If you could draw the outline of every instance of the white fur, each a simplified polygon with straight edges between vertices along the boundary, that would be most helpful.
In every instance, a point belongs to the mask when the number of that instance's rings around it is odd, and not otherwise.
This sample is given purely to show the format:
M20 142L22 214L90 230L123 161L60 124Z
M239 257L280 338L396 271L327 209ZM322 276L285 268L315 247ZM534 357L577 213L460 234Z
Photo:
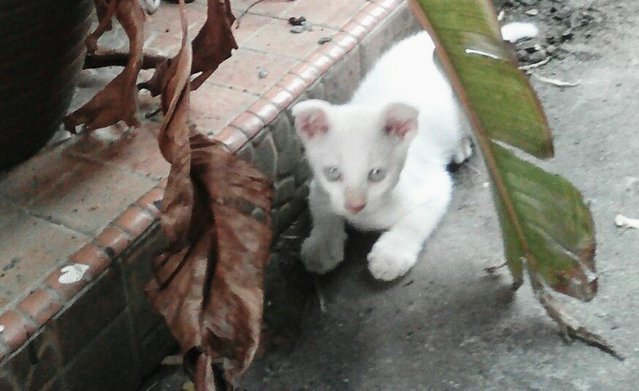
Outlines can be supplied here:
M424 243L444 214L451 196L452 182L445 166L452 160L461 162L471 154L468 140L462 142L465 121L448 82L440 73L433 61L434 44L426 32L422 32L399 42L382 57L361 84L349 103L339 106L316 100L302 102L293 108L298 133L305 144L307 157L314 174L314 179L311 184L310 205L313 221L312 231L302 248L302 260L310 271L321 273L329 272L344 259L344 220L362 230L385 230L368 254L369 270L376 279L391 280L406 273L416 263ZM386 178L378 183L368 181L368 172L377 166L387 170ZM389 135L383 131L388 123L404 125L405 136ZM328 180L324 171L329 166L339 167L343 179L333 182ZM365 202L365 207L357 213L348 210L349 204Z

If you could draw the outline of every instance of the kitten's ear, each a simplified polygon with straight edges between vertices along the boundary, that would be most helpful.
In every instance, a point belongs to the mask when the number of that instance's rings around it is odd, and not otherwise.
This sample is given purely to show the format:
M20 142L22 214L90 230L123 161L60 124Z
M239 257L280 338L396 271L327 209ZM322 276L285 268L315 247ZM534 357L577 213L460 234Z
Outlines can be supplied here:
M295 126L298 133L304 140L310 139L317 136L320 136L328 132L329 126L327 110L330 106L330 103L320 100L308 100L299 103L292 107L291 111L295 119Z
M385 107L383 116L384 120L384 132L392 136L398 137L403 140L410 140L417 134L417 128L418 110L409 105L401 103L391 103Z

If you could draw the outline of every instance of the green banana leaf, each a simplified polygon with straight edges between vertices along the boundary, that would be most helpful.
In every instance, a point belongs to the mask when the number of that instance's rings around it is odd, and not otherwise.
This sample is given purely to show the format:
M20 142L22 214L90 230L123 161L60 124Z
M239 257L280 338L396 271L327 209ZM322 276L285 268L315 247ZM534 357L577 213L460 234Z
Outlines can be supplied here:
M513 54L501 37L500 28L491 2L486 0L411 0L411 6L414 13L435 41L440 62L447 73L472 123L476 141L480 148L492 182L493 194L502 229L507 262L518 288L523 280L524 263L528 271L535 290L543 289L543 283L557 291L585 301L592 299L597 293L597 280L594 261L595 247L594 227L591 215L578 190L562 177L546 172L528 161L518 158L511 150L515 148L539 158L548 158L553 156L552 136L539 101L526 78L518 68Z
M413 13L434 39L439 63L444 68L469 118L492 182L493 197L500 220L507 264L515 280L514 287L522 285L524 269L528 271L532 289L549 316L557 322L564 336L577 338L606 352L620 360L625 359L622 354L599 335L590 331L563 309L561 304L544 289L546 285L557 291L584 301L591 300L597 293L597 277L594 260L595 252L594 226L591 214L578 190L564 178L547 172L531 163L516 156L515 148L537 158L553 157L552 136L539 101L526 78L517 67L516 59L502 39L491 0L409 0Z

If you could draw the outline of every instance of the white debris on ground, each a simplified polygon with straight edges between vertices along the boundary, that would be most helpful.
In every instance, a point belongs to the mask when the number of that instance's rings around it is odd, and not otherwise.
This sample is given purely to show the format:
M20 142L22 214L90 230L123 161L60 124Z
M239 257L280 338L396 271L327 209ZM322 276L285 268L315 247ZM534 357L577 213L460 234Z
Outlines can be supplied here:
M639 219L629 218L621 214L618 214L615 218L615 225L622 228L632 228L639 229Z
M72 284L80 281L83 277L86 272L90 266L82 264L74 263L75 264L68 265L59 270L63 273L58 277L58 282L62 284Z

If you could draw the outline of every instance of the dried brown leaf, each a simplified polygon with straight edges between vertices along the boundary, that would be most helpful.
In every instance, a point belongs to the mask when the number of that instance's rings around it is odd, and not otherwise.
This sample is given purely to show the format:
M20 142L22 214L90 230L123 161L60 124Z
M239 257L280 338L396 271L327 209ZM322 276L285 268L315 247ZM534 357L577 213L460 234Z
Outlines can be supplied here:
M232 32L232 25L235 19L231 11L229 0L208 0L207 9L207 19L198 34L193 40L192 44L193 52L193 58L191 74L201 73L191 82L191 89L195 90L215 71L220 64L231 56L232 50L238 47ZM158 65L151 79L139 84L139 88L149 90L152 96L158 95L161 91L171 60Z
M179 240L172 242L168 251L156 259L155 272L156 280L149 285L148 290L155 307L165 318L185 353L196 349L201 350L211 363L220 366L228 382L233 385L250 364L258 347L262 320L264 271L268 257L271 238L270 219L271 187L269 181L248 163L228 152L220 145L211 142L200 136L192 137L191 166L191 180L196 184L191 213L182 213L183 204L168 202L163 205L164 214L172 217L162 221L162 228ZM182 180L169 181L165 195L165 201L179 199L184 192ZM188 232L187 239L180 243L180 232ZM212 379L211 375L198 373L196 377ZM185 125L184 134L188 132Z
M263 277L271 240L270 215L272 193L270 181L248 163L225 150L223 146L198 135L189 138L188 114L191 62L191 46L186 44L186 21L181 7L183 26L182 48L176 57L172 59L164 77L162 104L165 114L159 138L160 150L172 166L163 202L161 226L169 241L169 249L155 259L153 267L155 279L147 286L147 292L154 306L163 316L182 348L186 365L192 372L194 382L198 390L213 390L217 386L235 385L252 360L258 345L262 321L263 299Z
M192 153L194 177L199 178L209 197L206 201L213 209L217 249L218 255L203 310L202 328L205 353L222 366L227 381L235 385L252 360L258 347L262 320L263 288L264 270L268 259L271 236L270 211L271 203L271 185L262 174L246 162L216 145L194 149Z
M232 26L235 19L231 11L229 0L208 0L207 13L207 20L193 41L193 52L194 54L191 74L195 74L201 72L192 82L191 89L195 90L214 72L221 63L230 57L233 49L239 48L232 33Z
M129 59L123 71L117 76L87 103L64 119L65 129L75 133L76 125L85 124L87 130L93 130L114 124L121 120L125 121L130 126L139 126L139 122L136 117L137 107L137 97L136 80L141 67L143 58L144 29L144 12L137 0L111 0L108 7L114 7L116 17L127 34L130 44L130 54ZM101 23L113 12L107 11L103 16ZM87 40L87 46L89 44L91 36Z
M109 1L105 0L94 0L94 3L99 24L94 31L85 39L85 43L88 53L94 53L97 49L97 42L103 33L112 29L112 19L119 1L113 0Z

